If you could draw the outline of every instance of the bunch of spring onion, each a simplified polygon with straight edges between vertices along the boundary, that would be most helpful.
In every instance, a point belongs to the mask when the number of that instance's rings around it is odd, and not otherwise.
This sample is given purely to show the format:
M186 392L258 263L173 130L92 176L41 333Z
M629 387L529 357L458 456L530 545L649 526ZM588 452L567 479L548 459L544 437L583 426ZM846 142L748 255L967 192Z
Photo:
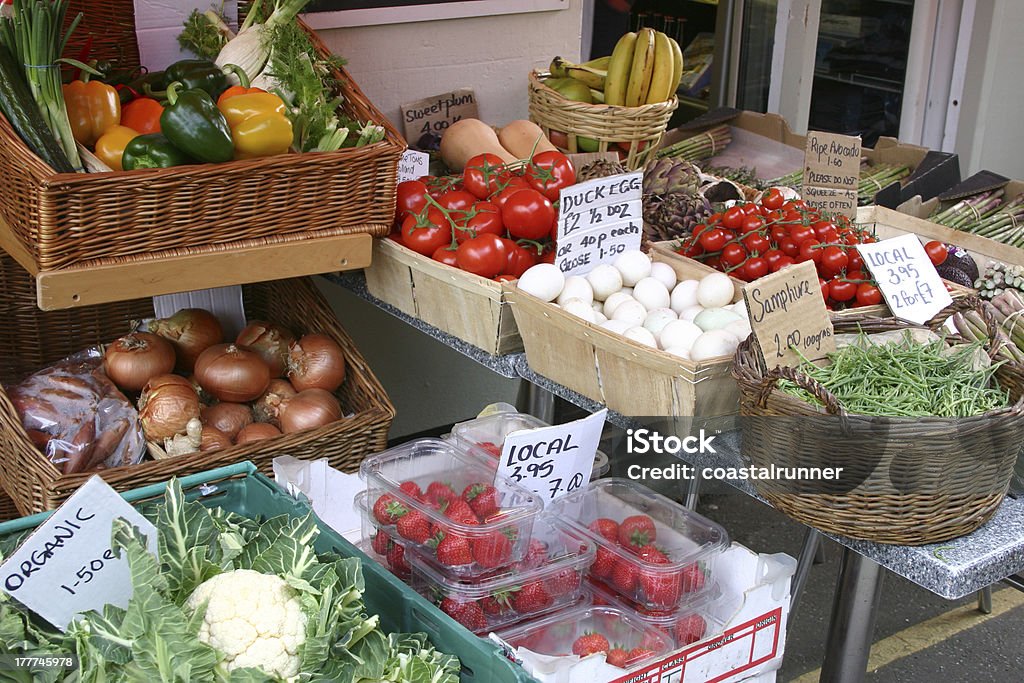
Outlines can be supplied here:
M657 157L668 157L681 158L688 161L696 162L708 159L724 151L732 139L730 125L724 124L710 129L704 132L662 148L656 153Z

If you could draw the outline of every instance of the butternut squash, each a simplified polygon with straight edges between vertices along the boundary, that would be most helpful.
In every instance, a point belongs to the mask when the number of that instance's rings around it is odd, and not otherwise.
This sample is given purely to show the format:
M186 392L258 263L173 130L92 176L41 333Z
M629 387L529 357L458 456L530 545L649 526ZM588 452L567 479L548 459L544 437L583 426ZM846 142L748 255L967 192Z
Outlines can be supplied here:
M499 131L498 138L501 145L519 159L529 159L532 153L536 153L544 151L557 151L556 147L548 140L539 126L530 120L517 120L509 123Z
M486 153L493 153L507 163L515 162L517 158L502 146L495 131L481 120L469 118L454 122L444 131L440 144L440 154L446 165L452 170L461 171L469 159L479 154Z

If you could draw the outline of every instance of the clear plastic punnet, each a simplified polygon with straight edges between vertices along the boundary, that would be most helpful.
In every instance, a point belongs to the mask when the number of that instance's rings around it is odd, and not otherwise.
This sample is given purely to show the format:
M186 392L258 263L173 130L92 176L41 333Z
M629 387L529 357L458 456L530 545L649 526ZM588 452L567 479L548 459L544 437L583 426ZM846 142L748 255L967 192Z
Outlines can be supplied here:
M635 482L623 479L610 478L595 481L585 488L556 500L550 506L551 514L571 523L597 543L597 554L589 574L636 605L649 610L671 610L691 604L710 591L714 583L715 561L729 543L728 534L720 525Z

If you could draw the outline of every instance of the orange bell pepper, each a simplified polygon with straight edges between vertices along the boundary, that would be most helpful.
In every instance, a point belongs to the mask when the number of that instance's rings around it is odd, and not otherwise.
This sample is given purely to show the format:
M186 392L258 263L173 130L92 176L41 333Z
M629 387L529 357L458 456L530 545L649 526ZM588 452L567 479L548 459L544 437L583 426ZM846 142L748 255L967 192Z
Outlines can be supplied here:
M123 171L122 158L125 148L132 139L139 136L139 132L122 125L116 125L109 128L95 143L95 153L98 158L115 171Z
M252 87L244 87L240 85L234 85L226 89L217 99L217 104L219 105L229 98L241 95L256 93L262 93L266 92L264 89Z
M121 114L121 125L132 129L140 134L161 133L160 118L165 108L154 98L140 97L124 105Z
M114 87L98 81L77 80L62 86L66 108L74 139L78 142L91 147L107 129L120 123L121 109L119 94Z

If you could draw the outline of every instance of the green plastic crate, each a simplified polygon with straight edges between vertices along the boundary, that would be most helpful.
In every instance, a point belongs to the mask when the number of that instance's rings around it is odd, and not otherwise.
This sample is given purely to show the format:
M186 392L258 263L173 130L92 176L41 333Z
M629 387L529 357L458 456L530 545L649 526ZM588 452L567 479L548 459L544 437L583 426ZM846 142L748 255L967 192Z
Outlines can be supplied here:
M502 656L496 646L472 634L363 553L325 524L319 523L321 532L316 541L317 552L333 552L345 557L358 557L362 560L365 583L364 600L369 614L379 614L384 631L425 632L437 649L457 655L462 663L461 681L477 683L527 682L535 680L519 667ZM247 462L179 478L190 499L200 498L205 506L222 508L255 519L265 519L282 514L305 516L310 510L308 504L291 497L250 463ZM0 523L0 537L34 528L47 519L52 511ZM125 492L122 497L137 505L163 495L165 484L156 484Z

